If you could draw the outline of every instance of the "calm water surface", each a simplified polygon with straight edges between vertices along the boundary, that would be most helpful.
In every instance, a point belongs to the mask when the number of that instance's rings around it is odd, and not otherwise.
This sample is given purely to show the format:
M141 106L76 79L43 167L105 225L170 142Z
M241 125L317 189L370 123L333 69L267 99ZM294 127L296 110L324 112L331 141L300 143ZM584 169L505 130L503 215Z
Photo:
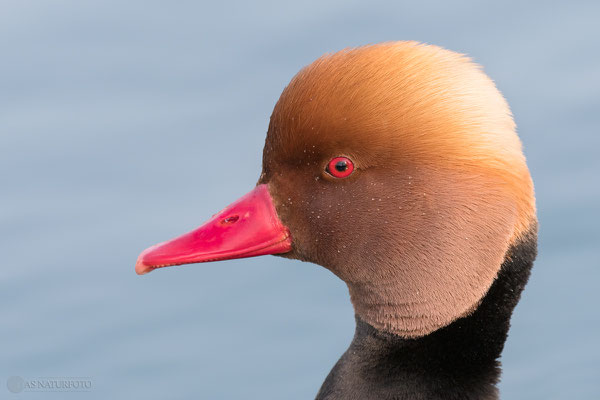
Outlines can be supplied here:
M540 253L530 283L516 312L503 358L504 372L500 387L505 399L600 399L599 243L600 101L600 2L502 2L495 5L472 1L376 2L228 2L66 1L56 2L4 1L0 7L0 246L3 266L0 270L0 380L0 399L207 398L307 399L314 396L326 374L350 342L353 332L353 314L345 286L325 269L309 264L269 257L174 268L139 277L132 271L137 254L147 246L193 228L253 186L257 179L268 118L279 93L298 69L323 53L350 46L395 39L416 39L470 54L491 75L512 106L536 185L540 223ZM10 375L31 379L39 377L90 377L93 387L85 393L10 393L5 386Z

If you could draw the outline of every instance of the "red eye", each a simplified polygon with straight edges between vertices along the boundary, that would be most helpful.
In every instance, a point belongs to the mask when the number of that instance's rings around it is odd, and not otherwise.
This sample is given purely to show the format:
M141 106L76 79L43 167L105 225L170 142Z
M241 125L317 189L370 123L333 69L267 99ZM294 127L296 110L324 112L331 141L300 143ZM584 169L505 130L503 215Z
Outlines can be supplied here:
M331 175L337 178L343 178L348 177L352 173L354 169L354 165L351 160L346 157L334 157L328 164L326 171Z

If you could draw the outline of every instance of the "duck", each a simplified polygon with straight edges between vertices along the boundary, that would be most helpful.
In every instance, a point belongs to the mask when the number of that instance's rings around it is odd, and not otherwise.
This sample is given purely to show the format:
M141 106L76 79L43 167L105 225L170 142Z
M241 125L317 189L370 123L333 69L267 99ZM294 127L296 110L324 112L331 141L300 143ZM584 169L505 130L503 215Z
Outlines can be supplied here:
M354 47L327 54L301 69L284 89L270 117L262 158L262 171L255 188L191 232L149 248L139 255L135 268L139 275L167 266L267 255L271 254L322 265L346 283L355 314L356 327L353 340L320 387L315 399L499 399L500 357L508 334L511 316L527 282L537 251L537 223L534 187L510 108L503 96L481 67L467 56L433 45L410 41L397 41Z

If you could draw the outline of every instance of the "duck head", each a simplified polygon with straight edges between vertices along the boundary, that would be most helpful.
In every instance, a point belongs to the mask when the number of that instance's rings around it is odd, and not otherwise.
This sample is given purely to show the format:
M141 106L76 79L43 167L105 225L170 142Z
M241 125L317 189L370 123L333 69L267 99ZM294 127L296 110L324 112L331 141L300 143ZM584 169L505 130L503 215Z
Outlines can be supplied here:
M533 187L508 105L491 80L465 56L433 46L409 42L394 42L349 49L323 56L299 72L285 88L271 116L263 154L263 169L256 189L221 212L197 230L142 252L135 268L139 274L164 266L272 254L311 262L324 266L346 282L357 316L377 329L411 339L430 333L475 310L496 277L511 245L518 241L536 223Z

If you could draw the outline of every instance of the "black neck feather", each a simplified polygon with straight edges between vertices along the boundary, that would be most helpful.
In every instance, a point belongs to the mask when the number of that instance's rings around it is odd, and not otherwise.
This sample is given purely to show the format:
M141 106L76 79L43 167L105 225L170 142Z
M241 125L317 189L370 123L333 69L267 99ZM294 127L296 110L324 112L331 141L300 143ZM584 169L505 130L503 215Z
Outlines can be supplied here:
M408 399L412 400L451 399L498 399L498 391L496 387L500 374L500 364L498 360L508 333L511 315L527 282L537 250L537 230L535 226L521 241L511 247L498 276L479 306L471 315L457 320L448 326L422 338L414 339L405 339L395 335L379 331L358 317L355 336L350 346L327 377L317 396L317 400L350 399Z

